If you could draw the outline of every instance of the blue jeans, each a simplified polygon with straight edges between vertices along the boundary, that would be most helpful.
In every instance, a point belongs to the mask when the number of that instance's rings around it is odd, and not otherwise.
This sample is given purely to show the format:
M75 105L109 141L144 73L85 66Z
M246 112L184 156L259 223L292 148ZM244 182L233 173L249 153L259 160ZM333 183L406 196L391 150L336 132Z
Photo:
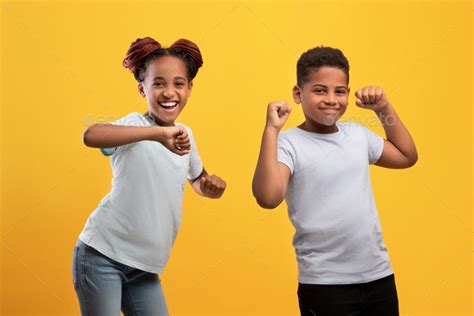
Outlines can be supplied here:
M127 266L111 259L79 240L74 248L72 267L74 287L80 304L81 315L92 316L120 316L121 311L127 316L132 315L149 316L169 316L161 285L158 275Z

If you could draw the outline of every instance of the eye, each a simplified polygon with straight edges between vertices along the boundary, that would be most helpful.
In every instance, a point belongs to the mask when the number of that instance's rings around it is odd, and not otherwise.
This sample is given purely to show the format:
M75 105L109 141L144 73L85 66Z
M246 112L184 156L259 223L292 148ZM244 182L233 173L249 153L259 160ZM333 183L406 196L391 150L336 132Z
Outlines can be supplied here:
M337 89L336 94L341 95L345 95L346 93L346 91L344 90L338 90Z
M185 83L184 85L184 82L177 82L174 84L178 87L184 87Z
M326 91L325 90L321 88L317 88L312 91L315 92L317 94L322 94Z
M153 86L158 87L162 87L163 85L163 83L159 82L157 82L153 84Z

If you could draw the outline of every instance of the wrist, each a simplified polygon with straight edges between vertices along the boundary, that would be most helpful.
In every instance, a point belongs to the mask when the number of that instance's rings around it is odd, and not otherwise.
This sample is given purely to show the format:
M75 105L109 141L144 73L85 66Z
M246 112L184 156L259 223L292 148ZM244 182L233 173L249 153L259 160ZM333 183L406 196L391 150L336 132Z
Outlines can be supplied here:
M282 128L278 128L267 124L264 129L264 134L270 134L274 135L272 134L278 135L281 129Z
M387 122L391 122L396 117L396 113L393 107L389 104L388 103L385 107L379 110L375 111L375 112L382 124L382 125L386 126Z
M161 143L163 141L164 137L164 131L162 126L152 126L151 129L151 134L149 138L149 140L156 141Z
M386 116L391 114L394 113L394 110L390 103L387 103L386 105L381 108L374 110L374 111L378 116L383 115L381 116Z

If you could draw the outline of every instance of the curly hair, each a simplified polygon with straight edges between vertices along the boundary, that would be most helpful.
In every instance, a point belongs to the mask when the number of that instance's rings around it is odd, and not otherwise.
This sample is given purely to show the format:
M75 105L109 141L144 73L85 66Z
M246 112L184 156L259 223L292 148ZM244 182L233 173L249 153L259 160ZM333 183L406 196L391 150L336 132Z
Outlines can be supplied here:
M198 46L192 41L185 39L180 39L167 48L163 48L160 43L150 37L146 37L144 38L139 38L131 43L130 47L127 52L126 56L122 63L124 67L128 68L133 74L135 78L138 82L142 82L144 79L148 65L154 59L161 56L173 56L182 60L186 66L188 79L189 81L193 80L203 63L202 57Z
M341 69L346 75L347 79L347 83L349 83L349 63L344 55L340 49L328 47L321 46L312 48L302 54L298 60L297 65L297 83L299 87L309 80L309 75L313 72L324 66L331 67L335 67Z

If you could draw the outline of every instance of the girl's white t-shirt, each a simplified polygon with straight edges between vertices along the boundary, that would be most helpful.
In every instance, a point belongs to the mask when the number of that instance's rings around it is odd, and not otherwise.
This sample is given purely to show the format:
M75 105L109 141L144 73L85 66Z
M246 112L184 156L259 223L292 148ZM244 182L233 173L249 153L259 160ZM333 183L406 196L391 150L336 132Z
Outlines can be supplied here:
M151 141L141 141L114 148L100 149L104 154L111 157L112 177L112 189L100 202L98 206L89 217L79 237L80 240L110 258L123 264L148 272L161 274L168 260L175 239L181 223L183 193L187 179L195 179L200 175L203 169L194 138L190 128L180 123L176 123L187 130L191 143L191 154L180 156L170 151L159 142ZM152 126L156 124L152 119L145 115L136 112L111 123L115 125L132 126Z

